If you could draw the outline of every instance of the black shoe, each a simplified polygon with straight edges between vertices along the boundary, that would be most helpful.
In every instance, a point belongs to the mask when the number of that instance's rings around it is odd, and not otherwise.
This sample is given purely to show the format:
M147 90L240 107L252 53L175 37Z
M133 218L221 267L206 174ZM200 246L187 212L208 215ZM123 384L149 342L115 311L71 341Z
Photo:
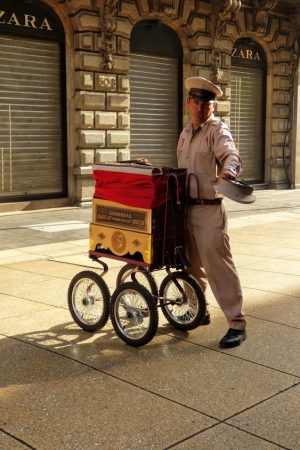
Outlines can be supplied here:
M245 330L241 330L235 329L230 328L226 334L221 340L219 346L225 348L230 348L238 346L242 343L242 341L246 339L246 332Z

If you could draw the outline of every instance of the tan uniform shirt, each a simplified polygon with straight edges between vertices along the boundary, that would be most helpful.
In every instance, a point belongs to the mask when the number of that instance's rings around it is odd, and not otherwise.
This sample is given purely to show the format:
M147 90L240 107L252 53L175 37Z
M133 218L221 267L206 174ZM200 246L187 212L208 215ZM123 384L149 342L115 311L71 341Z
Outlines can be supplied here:
M179 138L177 150L178 167L187 169L188 173L195 173L199 179L200 195L200 199L213 199L222 195L217 194L213 186L216 184L217 177L223 169L232 169L236 171L237 175L241 172L242 163L230 132L226 124L218 120L212 115L205 123L194 130L191 121L183 130ZM190 177L190 191L189 195L194 198L198 198L196 183L194 177Z

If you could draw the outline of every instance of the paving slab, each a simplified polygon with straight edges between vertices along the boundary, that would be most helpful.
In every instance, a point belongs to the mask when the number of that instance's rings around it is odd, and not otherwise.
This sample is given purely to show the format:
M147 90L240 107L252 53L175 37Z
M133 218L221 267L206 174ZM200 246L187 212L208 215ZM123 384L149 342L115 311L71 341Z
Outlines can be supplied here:
M236 242L232 241L231 249L234 256L238 253L242 254L249 255L261 256L271 258L283 258L289 256L295 255L299 253L299 250L292 247L284 247L277 245L269 245L267 242L264 244L248 243L246 239L242 239L241 242Z
M92 343L89 338L91 334L71 328L71 341L62 337L68 334L66 328L70 323L65 320L69 318L68 311L52 310L32 312L29 317L25 317L24 323L14 317L5 321L9 329L4 330L5 334L19 340L43 347L72 358L74 357L74 336L76 340L76 360L93 367L155 394L181 404L217 419L222 420L273 395L282 389L291 386L298 380L287 372L283 373L258 364L249 363L249 344L245 343L236 353L233 349L224 353L217 351L213 353L198 342L203 342L202 329L195 330L187 340L177 339L170 335L158 334L146 347L134 349L116 338L109 322L101 331L101 336L95 333ZM111 340L115 341L111 349ZM107 356L103 359L103 350ZM233 359L229 354L235 354Z
M11 436L7 433L0 431L0 448L3 450L8 450L12 449L17 450L28 450L29 447L25 444L22 443L12 436Z
M59 232L63 231L64 232L72 230L73 231L81 229L88 229L89 227L89 223L75 220L68 221L64 220L65 221L57 222L52 222L54 221L49 222L37 223L29 225L23 225L22 228L29 228L33 230L42 231L50 233Z
M269 399L263 402L255 407L255 414L251 411L246 411L229 420L228 423L240 429L251 433L263 439L276 443L284 448L293 449L298 449L300 441L300 429L299 425L300 415L299 405L300 391L300 382L292 388L289 388Z
M107 448L111 449L130 448L134 449L147 448L160 449L214 424L214 420L202 414L179 405L111 376L59 355L10 339L1 339L1 353L14 355L15 365L8 364L7 359L1 358L1 372L5 370L6 376L1 382L0 428L4 427L7 432L35 448L49 450L49 448L69 449L80 448ZM165 432L157 433L158 424ZM155 407L155 416L152 415Z
M296 275L288 274L281 276L277 273L266 271L258 270L251 268L239 268L239 274L241 281L243 287L251 288L252 287L259 290L271 292L276 293L287 294L285 295L300 297L300 277Z
M0 297L1 301L0 315L0 319L5 319L12 318L16 319L17 317L21 318L23 315L23 318L37 311L52 309L49 304L42 304L39 302L32 301L28 301L23 298L17 297L10 295L6 295L2 293Z
M287 295L288 294L277 294L272 292L264 291L248 288L244 288L243 291L246 314L251 317L263 319L272 323L282 324L300 329L299 312L299 298Z
M273 258L267 256L262 256L252 255L234 252L232 252L235 265L238 270L241 267L246 267L244 268L251 267L256 267L256 264L271 261L273 260ZM289 256L286 257L289 258Z
M300 276L299 259L300 191L257 191L257 201L250 206L228 201L230 238L234 257L241 278L248 321L248 338L239 348L219 349L219 341L227 330L227 323L208 287L206 295L211 305L211 324L188 332L178 331L168 323L160 310L158 332L148 345L138 348L129 346L116 336L110 321L100 330L94 333L85 332L74 323L67 306L67 290L72 277L85 269L101 274L101 266L88 258L88 224L91 218L91 209L69 208L28 213L0 214L0 426L0 448L4 450L31 448L38 450L93 449L190 449L266 449L281 448L299 450L299 404L300 370L298 361ZM113 293L118 272L125 263L105 257L109 270L104 279ZM159 286L166 274L165 270L153 272Z
M221 423L209 428L209 429L197 434L174 446L173 448L177 450L197 450L201 449L210 450L237 450L241 449L254 450L273 450L278 449L277 445L262 439L254 435L244 432L233 426Z
M229 225L231 237L231 241L239 240L242 236L245 240L246 235L257 236L264 237L267 244L269 242L270 232L270 228L272 231L272 237L280 238L276 243L280 245L282 238L298 239L298 221L293 221L293 223L285 222L279 226L279 225L270 224L264 225L251 225L243 224L243 226L235 227L235 223L240 219L229 220Z
M13 354L17 362L6 370L6 378L1 380L2 401L0 407L0 428L5 427L6 432L34 447L42 450L57 449L109 448L117 450L121 448L136 449L144 448L161 449L213 425L216 421L198 412L139 388L129 383L48 351L9 339L1 339L1 351ZM157 429L163 429L164 433L158 433ZM34 362L38 360L40 362L38 366Z
M22 251L30 254L34 253L35 254L39 254L42 256L48 257L49 255L52 257L70 255L78 253L78 247L74 241L72 242L65 242L53 243L45 244L37 246L22 247Z
M257 261L254 266L252 263L247 265L245 264L242 268L252 267L262 272L269 272L274 273L283 278L284 275L293 275L300 276L300 264L295 262L295 261L290 259L286 256L284 259L280 258L280 259L275 258L263 261Z
M8 268L4 266L0 266L1 288L2 292L6 294L6 290L13 289L15 288L20 295L20 290L22 290L23 286L30 285L41 281L42 282L50 281L51 277L46 274L32 273L28 274L28 272L22 270L18 270L12 267Z
M10 249L6 249L8 250L1 250L0 255L0 264L3 265L17 262L38 260L40 259L40 255L36 254L29 254L25 252L22 252L22 250Z
M28 282L31 273L43 275L46 275L50 277L69 279L74 276L77 272L85 268L77 264L66 263L47 259L40 259L35 261L25 261L12 264L7 264L2 266L12 273L16 270L22 272L28 273ZM92 268L92 266L88 266L86 267ZM1 267L0 269L0 275L1 273Z
M60 308L67 308L67 295L69 283L69 279L58 279L52 278L49 280L43 280L39 282L32 283L28 283L22 286L21 293L19 286L5 287L2 291L8 295L15 297L17 296L23 300L28 300L42 305Z
M251 244L260 245L268 247L288 248L299 249L300 247L300 241L295 239L291 237L281 237L270 235L270 232L268 237L255 234L252 235L251 232L247 236L247 245ZM235 237L232 241L236 244L240 243L244 243L245 239L245 235L239 234L241 235L235 235Z
M253 318L248 316L247 338L243 345L234 349L225 349L219 350L218 343L222 336L221 327L221 314L218 321L214 318L214 326L204 327L188 333L185 339L189 342L219 351L238 358L244 359L250 362L288 374L300 377L300 362L298 357L295 357L295 349L300 347L300 330L295 328ZM179 338L183 338L179 331L168 329L170 334Z
M144 357L135 361L135 369L132 373L132 362L129 357L122 363L122 379L133 382L137 385L145 387L152 392L156 392L160 396L171 399L220 420L235 414L242 409L250 407L282 389L282 385L291 386L295 382L296 378L292 376L276 372L267 368L236 358L232 358L226 354L217 351L212 355L208 349L202 347L174 341L172 337L161 336L152 343ZM167 362L164 347L168 347L168 354L171 361ZM117 368L110 367L109 373L118 374ZM256 385L259 378L260 384ZM152 354L150 353L154 345Z

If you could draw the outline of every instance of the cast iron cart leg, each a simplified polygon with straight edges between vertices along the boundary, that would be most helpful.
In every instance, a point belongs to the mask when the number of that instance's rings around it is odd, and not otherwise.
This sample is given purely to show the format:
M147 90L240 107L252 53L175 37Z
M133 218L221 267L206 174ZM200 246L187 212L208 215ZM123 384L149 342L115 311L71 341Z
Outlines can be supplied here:
M104 280L97 274L91 271L82 271L73 278L68 289L68 306L71 314L74 320L83 330L92 332L104 327L107 322L109 315L110 292Z
M157 332L158 324L158 312L156 303L150 292L143 286L135 282L128 282L122 284L116 289L111 298L110 311L111 322L116 333L126 344L133 346L141 346L146 344L151 341Z
M158 297L158 287L156 281L151 273L147 272L143 267L132 264L127 264L122 267L117 276L116 285L118 287L123 283L127 281L134 281L147 288L152 295L156 298Z

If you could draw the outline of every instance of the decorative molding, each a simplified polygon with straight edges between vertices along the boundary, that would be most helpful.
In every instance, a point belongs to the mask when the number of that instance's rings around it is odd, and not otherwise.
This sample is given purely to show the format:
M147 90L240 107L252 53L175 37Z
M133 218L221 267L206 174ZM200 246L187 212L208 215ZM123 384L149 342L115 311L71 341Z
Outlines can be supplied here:
M298 54L294 51L291 55L291 60L289 64L288 74L289 76L293 76L298 66L298 62L299 58Z
M212 80L216 82L220 79L221 52L220 47L220 42L225 31L226 24L232 13L238 12L241 7L241 0L223 0L221 5L216 24L212 52Z
M225 31L226 23L227 19L229 18L229 14L238 12L241 7L241 0L223 0L220 9L217 20L215 31L215 40L220 40Z
M267 26L268 18L268 14L276 5L276 1L278 0L257 0L257 3L258 7L254 8L255 20L254 18L255 27L255 31L261 35L265 34Z
M217 82L220 78L220 74L221 56L221 52L219 48L218 47L214 47L212 51L212 73L211 80Z
M114 67L113 64L113 54L114 50L113 45L113 37L114 33L117 28L117 23L115 19L115 16L117 12L118 4L118 0L105 0L103 22L102 21L103 29L103 53L104 61L101 67L105 70L110 70Z
M293 43L293 45L291 47L293 48L297 55L300 55L300 14L298 15L294 15L290 16L291 25L291 40Z
M241 0L222 0L221 9L222 10L228 12L226 13L233 12L238 12L241 7Z
M168 16L172 16L173 15L175 11L174 6L174 0L159 0L159 6L160 12L161 12Z

